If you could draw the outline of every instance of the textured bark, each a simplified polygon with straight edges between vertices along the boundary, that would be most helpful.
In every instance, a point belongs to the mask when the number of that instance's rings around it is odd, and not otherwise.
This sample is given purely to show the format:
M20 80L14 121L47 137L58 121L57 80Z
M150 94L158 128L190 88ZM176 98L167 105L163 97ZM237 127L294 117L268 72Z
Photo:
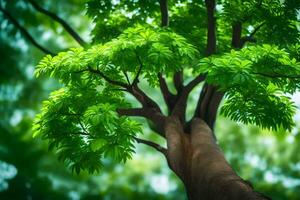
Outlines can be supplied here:
M251 200L256 200L269 199L254 191L252 187L237 175L225 159L223 154L216 143L211 130L203 120L197 118L192 121L190 133L184 133L181 121L174 117L168 117L165 124L165 131L168 149L167 152L167 159L169 166L183 182L186 188L187 193L189 200Z

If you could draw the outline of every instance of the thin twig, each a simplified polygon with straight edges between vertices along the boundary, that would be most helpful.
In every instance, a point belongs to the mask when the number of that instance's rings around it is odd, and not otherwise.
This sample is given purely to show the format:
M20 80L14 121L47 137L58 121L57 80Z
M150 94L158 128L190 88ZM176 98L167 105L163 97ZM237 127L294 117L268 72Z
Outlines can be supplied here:
M125 71L122 71L122 72L124 75L127 81L128 85L131 85L128 75Z
M139 63L139 68L137 73L132 83L132 85L136 85L139 81L139 76L142 70L143 66L143 64L139 56L137 54L137 59Z
M130 88L128 87L130 86L120 81L113 80L111 79L103 73L101 71L93 69L94 68L89 67L86 69L81 70L73 72L75 73L79 73L87 71L98 75L104 79L106 81L111 84L122 87L126 89Z

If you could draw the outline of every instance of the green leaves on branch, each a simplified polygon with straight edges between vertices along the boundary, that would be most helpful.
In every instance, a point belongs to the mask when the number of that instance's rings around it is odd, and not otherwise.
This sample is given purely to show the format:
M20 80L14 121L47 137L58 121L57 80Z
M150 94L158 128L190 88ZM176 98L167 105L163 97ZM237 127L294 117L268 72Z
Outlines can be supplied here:
M244 93L234 92L228 92L227 98L224 104L221 109L221 114L232 119L233 120L242 122L246 124L255 124L261 127L276 130L282 128L290 131L294 125L293 120L293 116L295 112L295 107L289 98L271 89L267 88L264 91L263 88L259 88L255 91L245 91Z
M291 59L286 51L275 46L265 45L245 48L239 51L235 51L219 56L202 59L197 72L207 73L207 82L218 86L220 90L226 92L227 99L220 112L234 120L258 125L264 128L271 128L275 130L281 127L285 129L291 130L293 123L293 116L295 112L295 107L288 96L286 96L287 93L291 94L295 92L300 85L300 65L295 59Z
M124 81L124 76L123 72L129 72L132 79L142 67L141 75L145 76L151 85L155 85L157 81L157 73L161 72L166 74L173 73L190 64L192 60L196 57L198 53L194 46L190 45L182 36L178 35L167 29L144 27L139 25L128 29L117 38L110 41L102 45L98 45L86 50L80 48L61 53L54 57L48 56L43 59L38 66L36 72L37 76L44 74L52 76L59 79L64 83L70 82L78 77L77 72L84 71L88 71L88 67L100 71L112 79Z
M124 162L129 159L134 151L133 136L141 132L139 124L130 120L126 117L118 117L116 111L116 107L124 107L129 106L121 99L121 95L108 89L104 89L100 92L92 87L88 84L79 86L72 85L61 89L52 93L48 101L44 101L42 112L36 117L33 129L35 136L40 135L44 138L49 140L51 149L55 147L60 159L66 162L72 169L78 173L82 170L87 170L91 173L99 171L105 158L110 158L120 162Z
M116 108L125 108L129 106L125 101L122 89L133 83L139 77L144 76L152 86L157 83L157 73L171 74L181 69L192 61L197 54L195 48L182 37L167 29L158 29L147 27L137 26L128 29L117 38L102 45L96 45L86 50L82 48L74 48L53 57L49 55L42 59L35 72L36 76L46 75L58 79L65 85L63 89L53 92L48 101L44 102L42 113L37 116L34 127L35 135L41 135L49 140L52 147L56 147L61 159L65 161L77 172L83 169L87 169L91 172L98 171L101 166L101 158L110 157L123 162L130 158L133 151L133 136L141 131L139 125L125 117L119 117L116 112Z

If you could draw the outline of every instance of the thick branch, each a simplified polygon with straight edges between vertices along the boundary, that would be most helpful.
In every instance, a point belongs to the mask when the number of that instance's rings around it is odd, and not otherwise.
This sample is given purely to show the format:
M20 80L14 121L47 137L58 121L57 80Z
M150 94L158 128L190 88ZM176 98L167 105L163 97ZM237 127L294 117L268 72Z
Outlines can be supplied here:
M218 90L216 86L214 86L210 85L206 83L203 87L202 91L200 95L196 110L195 111L194 117L199 117L205 121L209 126L212 130L213 130L219 105L224 95L225 94L219 91Z
M161 111L157 103L153 100L136 85L135 86L128 88L128 92L130 92L143 106L143 107L156 109L156 111L161 113Z
M213 85L208 85L210 84L205 83L202 89L197 105L194 115L194 117L199 117L201 118L208 123L209 119L208 119L210 115L214 116L215 114L210 112L217 109L218 107L214 109L210 105L211 103L215 101L214 96L213 94L216 89ZM215 13L216 1L214 0L205 0L205 3L207 11L207 20L208 24L207 31L207 47L206 52L207 56L209 56L216 53L216 20L214 14ZM210 128L213 129L213 127Z
M168 8L168 0L160 0L159 3L160 3L161 19L161 26L164 27L168 26L169 24Z
M217 112L221 101L224 95L224 93L219 91L216 89L213 94L210 102L208 106L208 111L205 113L208 114L208 113L210 114L205 117L207 123L212 130L214 129L214 125L216 120Z
M210 85L206 83L203 87L202 91L200 95L196 110L195 111L194 117L199 117L203 119L209 126L212 130L213 130L218 108L221 101L224 95L222 92L219 92L216 86ZM232 27L232 41L231 43L233 48L242 48L241 36L242 34L242 23L240 22L236 22Z
M207 29L207 44L206 53L208 56L215 53L216 51L216 20L214 15L216 3L215 0L205 0L205 3L207 11L207 20L208 24Z
M86 44L84 40L75 32L67 22L58 16L54 13L47 10L42 7L37 3L33 0L28 0L29 3L38 11L48 16L57 22L61 24L68 33L82 46L86 46Z
M159 112L156 109L144 107L142 108L135 108L121 109L117 109L118 114L122 116L131 116L140 117L144 117L152 122L154 126L155 131L160 135L163 137L165 137L164 132L164 125L166 117L164 116Z
M209 115L208 114L207 112L208 112L209 103L211 100L214 88L210 85L206 83L205 83L200 94L200 95L197 106L195 112L194 117L200 118L204 120L205 120L205 116Z
M135 137L133 138L137 141L136 142L144 144L151 147L160 152L166 156L167 154L167 149L154 142L146 140L139 138Z
M54 53L40 45L30 34L24 27L19 24L19 23L10 13L0 6L0 10L4 15L15 27L19 29L22 34L36 47L46 54L49 54L54 55Z
M176 99L176 95L172 94L169 90L165 79L163 78L162 74L159 73L158 75L159 81L160 84L159 84L161 92L163 96L165 102L168 108L169 114L175 105Z
M184 87L184 91L188 92L188 93L196 86L200 83L205 80L206 75L201 74L199 75L195 78L189 83Z
M232 25L232 40L231 44L233 48L237 48L238 49L242 47L241 37L242 33L242 23L240 22L238 22Z
M172 115L178 116L181 121L184 122L185 120L185 113L187 104L187 100L190 93L196 86L204 80L205 80L205 75L200 75L198 76L185 86L184 86L180 95L172 112Z
M128 92L131 94L142 104L143 108L152 109L156 112L161 114L162 113L157 103L153 100L143 91L139 88L137 84L133 85L128 85L125 83L120 81L114 80L110 78L100 71L98 70L96 70L90 67L88 67L88 69L77 71L74 73L79 73L81 72L88 71L95 74L99 75L102 78L107 82L113 85L122 87L122 89L126 89L124 91Z
M159 134L163 136L164 118L160 109L160 108L157 103L153 100L145 93L139 88L137 84L133 85L128 85L124 83L119 81L113 80L106 76L105 74L98 70L93 69L89 67L90 68L83 70L75 72L77 73L87 71L94 73L98 75L106 81L111 84L122 87L127 92L131 94L141 103L143 107L142 108L134 109L119 109L118 112L120 115L135 116L140 116L145 117L150 120L155 124L157 130L159 130Z
M174 85L177 91L177 94L181 93L181 92L183 88L183 71L179 71L175 73L173 77L173 79Z

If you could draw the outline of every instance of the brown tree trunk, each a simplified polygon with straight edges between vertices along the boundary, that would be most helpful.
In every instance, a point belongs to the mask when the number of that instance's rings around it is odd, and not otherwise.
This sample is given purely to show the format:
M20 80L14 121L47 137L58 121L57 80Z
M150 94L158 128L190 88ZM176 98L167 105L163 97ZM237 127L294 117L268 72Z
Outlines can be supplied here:
M225 159L223 154L213 138L211 130L203 120L199 119L194 119L191 124L191 128L190 133L185 133L179 120L173 117L170 117L166 120L165 131L168 149L167 156L168 163L170 167L183 182L186 188L189 200L256 200L269 199L254 191L252 187L237 175L229 164Z

